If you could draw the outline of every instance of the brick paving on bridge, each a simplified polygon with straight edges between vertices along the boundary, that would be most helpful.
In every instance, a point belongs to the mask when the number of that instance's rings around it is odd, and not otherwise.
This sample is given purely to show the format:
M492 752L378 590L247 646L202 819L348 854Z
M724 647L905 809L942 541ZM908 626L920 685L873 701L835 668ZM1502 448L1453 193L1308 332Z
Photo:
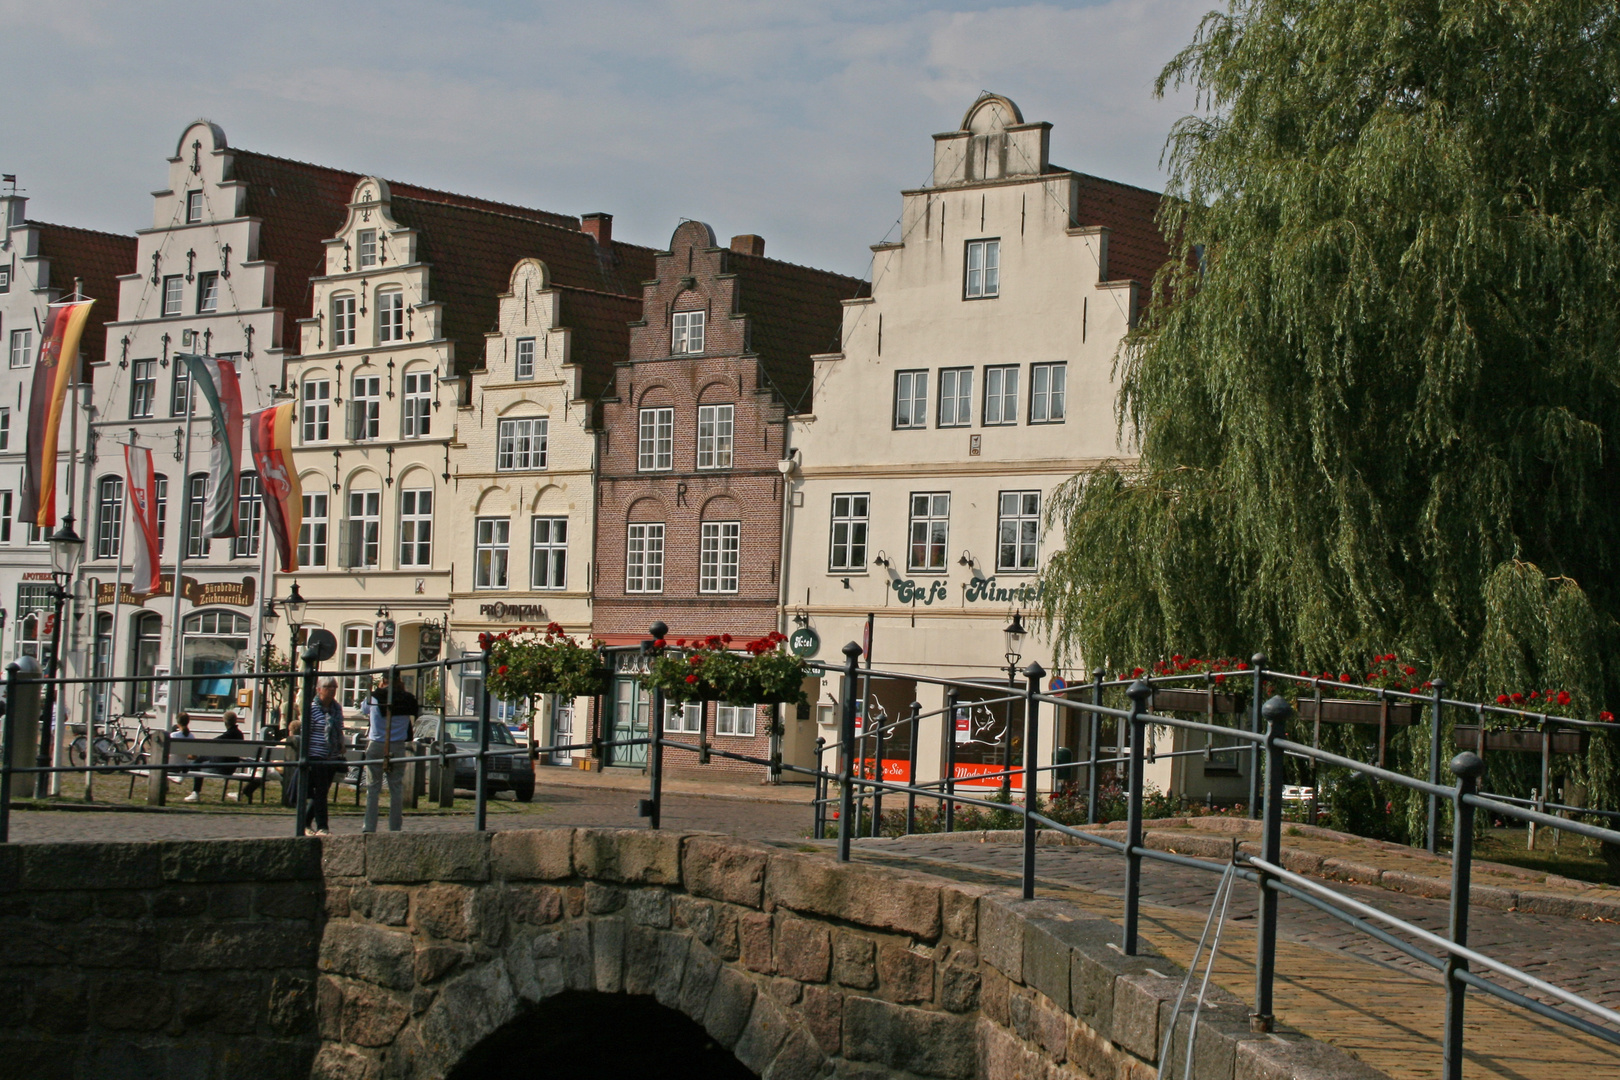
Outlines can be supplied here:
M1445 997L1434 971L1302 904L1282 898L1276 1007L1280 1021L1353 1052L1397 1080L1439 1076L1439 1042ZM1613 1008L1620 1007L1620 925L1610 922L1473 907L1471 945L1523 969ZM1475 993L1469 995L1467 1078L1551 1080L1620 1075L1620 1050ZM219 812L177 806L162 811L22 810L12 814L12 836L19 841L200 839L288 835L291 813L276 807ZM803 791L695 788L665 797L664 828L720 832L782 844L806 844L810 816ZM627 776L542 785L531 805L496 800L488 812L490 829L572 825L642 827L635 803L646 791ZM857 842L856 857L996 886L1015 887L1022 851L1016 843L978 842L974 834ZM1144 862L1143 933L1165 955L1183 966L1189 961L1217 880L1214 874L1148 861ZM1124 862L1099 848L1041 845L1038 856L1040 896L1061 898L1118 922ZM1214 981L1246 1001L1253 997L1254 893L1241 885L1234 895ZM1445 933L1447 902L1373 886L1336 882L1337 889L1423 927ZM406 817L411 831L459 831L471 828L471 801L459 800L454 811L435 810ZM360 816L350 804L332 815L334 833L358 832Z

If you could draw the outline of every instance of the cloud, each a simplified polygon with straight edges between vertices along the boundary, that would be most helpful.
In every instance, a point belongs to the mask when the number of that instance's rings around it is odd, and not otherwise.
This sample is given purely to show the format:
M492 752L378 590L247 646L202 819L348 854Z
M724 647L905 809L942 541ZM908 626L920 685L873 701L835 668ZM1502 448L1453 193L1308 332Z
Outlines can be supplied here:
M1170 125L1189 102L1151 98L1152 78L1189 38L1209 0L1131 0L977 8L963 4L678 0L649 3L448 3L437 0L336 4L296 0L216 8L200 20L193 5L0 1L0 25L8 26L9 84L23 89L0 120L0 168L18 174L40 219L128 232L151 223L150 191L165 181L164 161L185 122L204 115L223 125L233 145L549 209L613 212L618 236L660 247L681 217L702 217L721 234L760 232L778 257L858 274L899 210L898 191L928 177L932 133L953 128L981 88L1007 93L1031 120L1052 121L1055 162L1142 186L1160 186L1159 154Z

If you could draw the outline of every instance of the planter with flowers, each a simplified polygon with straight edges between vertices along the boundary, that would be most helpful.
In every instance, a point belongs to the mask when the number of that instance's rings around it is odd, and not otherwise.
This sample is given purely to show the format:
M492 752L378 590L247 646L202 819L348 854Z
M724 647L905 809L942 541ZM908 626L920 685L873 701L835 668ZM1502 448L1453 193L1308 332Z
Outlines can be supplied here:
M1247 663L1236 658L1206 660L1175 654L1168 660L1155 662L1151 672L1143 668L1132 669L1131 678L1147 678L1154 690L1149 709L1153 712L1195 712L1207 715L1218 713L1229 714L1242 711L1242 699L1248 692L1252 681ZM1153 685L1154 679L1182 677L1178 682L1165 686ZM1203 686L1185 676L1204 675Z
M715 700L737 705L752 705L782 703L803 704L807 700L801 685L807 672L803 659L783 651L786 636L774 631L767 636L744 643L738 652L729 633L690 640L676 639L673 649L663 638L653 642L654 655L642 682L647 688L661 690L666 700L673 702Z
M604 691L606 676L594 641L575 641L554 621L542 631L521 627L515 631L479 635L480 645L489 652L488 690L496 697L507 700L527 700L532 708L535 697L541 694L554 694L568 699L596 695Z
M1557 727L1555 717L1580 717L1571 693L1563 690L1547 689L1498 695L1495 700L1499 707L1524 711L1527 715L1516 719L1528 720L1539 714L1543 724L1535 727L1493 728L1486 724L1485 747L1480 749L1480 726L1459 724L1454 727L1454 739L1458 749L1483 753L1499 751L1562 754L1586 754L1590 741L1590 731L1582 729ZM1605 712L1598 717L1612 723L1613 714Z
M1420 719L1419 704L1410 700L1386 697L1379 699L1358 699L1318 696L1327 690L1323 683L1338 685L1355 683L1359 686L1422 695L1432 690L1432 685L1413 663L1402 661L1394 652L1377 656L1362 679L1347 673L1322 672L1311 684L1299 683L1293 684L1297 692L1296 708L1302 720L1336 723L1375 725L1381 728L1410 726ZM1309 672L1300 672L1302 676L1310 677Z

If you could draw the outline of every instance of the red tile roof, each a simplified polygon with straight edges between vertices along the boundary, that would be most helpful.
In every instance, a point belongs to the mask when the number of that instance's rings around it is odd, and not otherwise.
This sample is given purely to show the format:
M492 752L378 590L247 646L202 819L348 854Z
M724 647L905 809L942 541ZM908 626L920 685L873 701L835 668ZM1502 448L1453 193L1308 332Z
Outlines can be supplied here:
M1136 280L1143 286L1142 303L1145 307L1154 276L1159 268L1170 256L1170 248L1154 220L1162 198L1160 193L1081 173L1074 173L1079 187L1077 222L1080 226L1105 226L1109 228L1107 281Z
M82 339L82 351L90 365L102 362L106 347L105 323L117 317L119 298L118 276L136 272L136 237L31 221L29 225L39 231L39 254L49 260L50 280L41 284L57 290L65 297L73 292L75 277L82 279L83 294L95 299Z
M248 184L244 213L262 218L259 257L276 263L273 305L284 310L289 321L309 316L311 308L310 278L324 272L325 251L322 242L334 236L346 218L348 203L362 174L232 148L228 177ZM421 203L488 212L512 219L547 225L559 230L579 230L578 218L390 181L390 190L395 199L412 199ZM298 351L297 331L289 329L283 342L290 355ZM505 276L489 298L503 291L509 278ZM471 355L482 355L481 338ZM509 275L513 260L506 265L503 275Z
M727 250L725 267L739 277L736 312L749 317L749 348L758 356L765 374L786 403L789 414L811 410L812 355L839 351L841 347L842 300L869 295L870 284L860 279L763 257Z
M638 296L626 296L562 286L559 291L562 299L558 325L572 329L570 358L585 368L582 390L586 398L596 400L612 386L614 364L627 359L629 347L629 323L642 317L642 299Z

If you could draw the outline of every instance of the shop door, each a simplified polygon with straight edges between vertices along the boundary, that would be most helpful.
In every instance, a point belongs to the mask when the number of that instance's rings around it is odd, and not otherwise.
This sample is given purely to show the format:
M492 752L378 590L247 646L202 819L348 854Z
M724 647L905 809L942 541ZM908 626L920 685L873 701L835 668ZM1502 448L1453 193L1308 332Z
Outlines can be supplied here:
M549 745L556 746L568 745L574 743L574 707L572 701L562 699L557 695L548 695L550 707L550 733L547 741ZM552 765L569 765L572 758L572 751L564 750L553 750L548 757Z
M639 676L619 677L615 679L613 739L617 741L647 737L650 704L647 692L640 684ZM605 748L607 764L617 766L643 766L647 759L647 745L640 744L631 746L610 746Z

